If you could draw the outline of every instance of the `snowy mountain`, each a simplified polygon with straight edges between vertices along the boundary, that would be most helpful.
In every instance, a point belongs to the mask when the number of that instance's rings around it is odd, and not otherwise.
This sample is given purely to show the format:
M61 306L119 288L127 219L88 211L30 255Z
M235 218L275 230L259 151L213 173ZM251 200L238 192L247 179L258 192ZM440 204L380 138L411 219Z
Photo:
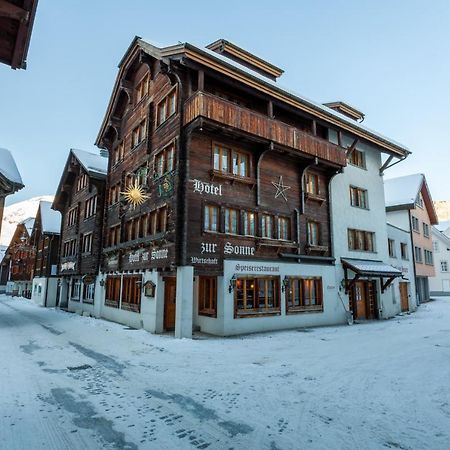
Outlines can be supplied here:
M18 223L30 217L35 217L38 209L39 203L42 200L52 202L54 197L50 195L43 195L45 196L34 197L30 199L12 204L4 208L4 212L0 240L0 245L4 245L8 246L14 233Z

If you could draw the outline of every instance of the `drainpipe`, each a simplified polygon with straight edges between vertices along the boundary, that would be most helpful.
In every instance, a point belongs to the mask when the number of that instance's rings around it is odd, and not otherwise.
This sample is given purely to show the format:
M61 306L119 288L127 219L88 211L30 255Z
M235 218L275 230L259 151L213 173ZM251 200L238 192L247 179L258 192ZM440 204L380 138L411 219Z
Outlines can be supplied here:
M412 255L411 256L413 262L414 282L415 288L416 302L416 306L419 306L420 302L420 297L418 300L418 294L416 267L415 248L413 240L413 233L411 217L411 210L408 210L408 217L410 229L411 251Z

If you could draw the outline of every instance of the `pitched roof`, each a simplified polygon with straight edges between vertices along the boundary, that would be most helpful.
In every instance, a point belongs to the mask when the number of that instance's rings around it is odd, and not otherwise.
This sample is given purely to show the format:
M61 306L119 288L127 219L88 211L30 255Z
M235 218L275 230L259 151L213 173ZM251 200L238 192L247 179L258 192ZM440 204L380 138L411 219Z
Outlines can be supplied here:
M45 201L41 201L39 205L38 216L40 212L40 217L42 228L42 233L56 234L60 233L61 220L61 216L60 212L55 210L51 209L52 203Z
M21 221L20 224L24 225L27 230L28 234L31 235L34 225L35 221L35 219L34 217L30 217Z
M440 232L445 233L450 229L450 220L448 221L440 221L439 224L435 225L435 227L434 228Z
M71 152L83 167L89 175L95 175L101 177L106 177L108 166L108 157L102 155L98 153L93 153L78 149L71 149Z
M4 148L0 148L0 176L4 178L8 184L11 184L11 193L23 188L24 186L22 179L17 167L14 159L10 151Z
M137 46L152 56L158 59L171 58L177 59L186 58L215 70L220 70L228 76L246 84L258 90L274 96L291 105L316 116L331 124L336 125L358 136L373 142L387 152L403 158L407 156L410 152L407 147L364 126L352 119L326 106L311 100L289 89L282 87L278 83L255 71L223 55L206 48L202 48L186 42L164 47L151 41L136 36L119 64L120 69L104 120L96 140L96 145L102 146L102 136L107 127L110 113L114 105L115 95L119 89L121 74Z
M442 240L445 241L449 248L450 248L450 236L449 236L443 231L439 230L437 226L433 226L432 229L433 234L438 237Z
M386 210L391 211L405 209L414 209L419 193L421 192L432 225L438 224L438 219L434 207L430 192L424 174L413 174L405 176L384 180L385 200Z

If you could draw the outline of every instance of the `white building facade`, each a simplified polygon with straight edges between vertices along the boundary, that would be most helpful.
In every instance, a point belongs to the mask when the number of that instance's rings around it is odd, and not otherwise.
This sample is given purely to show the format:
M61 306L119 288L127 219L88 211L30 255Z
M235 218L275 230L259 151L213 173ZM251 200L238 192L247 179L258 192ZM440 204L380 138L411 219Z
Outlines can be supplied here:
M435 272L435 276L429 279L430 293L431 296L450 296L450 238L436 227L432 227L432 235L434 255Z

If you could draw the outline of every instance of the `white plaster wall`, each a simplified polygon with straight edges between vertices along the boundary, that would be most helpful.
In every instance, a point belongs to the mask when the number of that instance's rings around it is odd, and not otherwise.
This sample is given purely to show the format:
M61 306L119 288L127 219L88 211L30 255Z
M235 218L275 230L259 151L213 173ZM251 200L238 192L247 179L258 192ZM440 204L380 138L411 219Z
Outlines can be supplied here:
M342 257L388 261L387 232L384 190L383 178L379 172L382 162L380 152L365 144L358 144L356 148L365 153L366 163L366 169L353 166L349 164L344 169L343 173L336 175L331 182L331 223L333 246L333 254L336 258L336 285L339 285L344 278L344 273L340 258ZM351 228L375 232L375 252L352 251L348 249L348 228ZM393 305L392 294L389 290L382 294L379 279L377 285L378 304L380 311L380 318L388 318L393 316L395 309ZM368 201L369 209L356 208L350 205L350 185L368 190ZM349 303L349 296L342 292L347 308ZM345 146L351 145L352 140L346 138Z
M389 211L385 214L387 214L387 222L395 226L405 230L407 231L411 231L411 227L408 210L400 210L398 211Z
M55 307L56 305L57 288L59 279L56 277L49 277L48 279L44 277L36 277L33 279L32 296L32 301L40 306L45 306L45 302L47 307Z
M236 270L236 265L248 265L249 261L233 261L227 260L224 264L224 273L223 282L218 283L218 314L218 325L202 328L203 331L213 334L228 335L235 335L275 330L341 324L347 323L345 310L337 294L338 290L335 283L335 267L331 265L261 262L251 262L252 267L260 265L280 268L277 272L249 272ZM280 289L285 276L322 276L324 312L308 312L286 315L285 297L284 292L280 292L281 315L271 316L260 316L248 318L240 318L234 319L234 292L229 293L229 281L234 274L239 275L271 275L280 277ZM204 325L211 321L203 321Z
M401 312L401 303L399 283L402 282L408 282L409 308L410 311L415 311L417 308L416 289L415 285L414 268L413 256L412 249L410 232L395 227L388 224L387 228L388 234L388 238L394 240L395 252L395 257L389 257L389 264L402 271L403 277L408 279L396 279L391 287L391 291L393 294L394 304L392 305L393 311L396 315ZM401 243L406 244L408 249L408 260L401 259Z
M430 295L450 295L450 291L447 287L450 283L450 249L450 242L448 238L434 228L432 230L432 241L437 243L438 249L433 249L433 253L435 269L435 276L429 278ZM447 265L449 269L449 272L443 272L441 268L441 261L447 261Z

